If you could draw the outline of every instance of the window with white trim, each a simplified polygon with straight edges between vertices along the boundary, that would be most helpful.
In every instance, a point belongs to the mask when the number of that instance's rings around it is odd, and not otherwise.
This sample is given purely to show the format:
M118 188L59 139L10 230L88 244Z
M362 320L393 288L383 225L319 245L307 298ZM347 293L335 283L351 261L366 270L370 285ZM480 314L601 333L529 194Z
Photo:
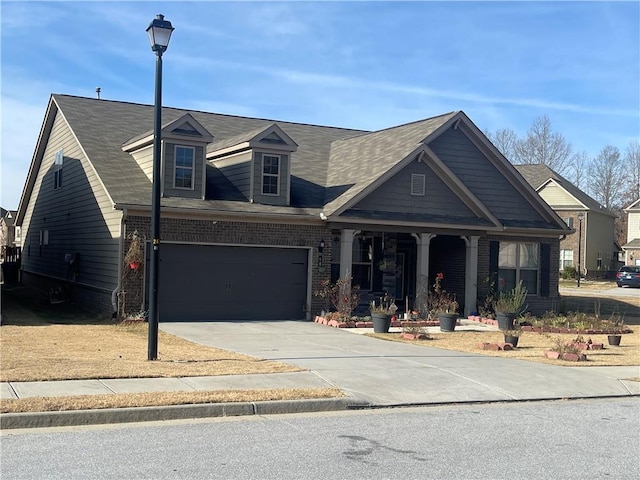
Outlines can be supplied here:
M411 174L411 196L424 196L426 189L426 178L425 174Z
M195 147L177 146L175 148L175 161L174 184L174 188L185 189L194 189L194 184L193 179L194 175Z
M499 291L506 291L515 287L519 281L522 281L529 294L537 294L538 290L539 248L539 244L535 243L505 242L500 242L498 262L498 287Z
M269 195L278 195L279 191L279 181L280 159L280 155L262 155L262 194Z
M54 191L62 187L62 171L64 159L63 149L59 149L55 154L54 165Z
M562 271L567 267L573 266L573 250L571 249L561 249L560 252L560 263L559 267L560 271Z
M362 290L371 290L372 286L373 245L373 238L369 236L361 236L359 235L354 238L352 246L352 285L359 285Z

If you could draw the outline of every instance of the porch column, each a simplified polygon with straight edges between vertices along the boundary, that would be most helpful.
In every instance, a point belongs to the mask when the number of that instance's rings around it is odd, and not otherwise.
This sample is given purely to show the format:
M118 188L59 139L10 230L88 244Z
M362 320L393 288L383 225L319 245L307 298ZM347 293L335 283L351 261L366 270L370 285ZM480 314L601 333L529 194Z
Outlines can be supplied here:
M477 307L477 283L478 261L478 244L479 236L461 236L466 245L465 283L465 301L464 316L468 317L472 311L476 311Z
M352 270L353 240L354 236L360 232L359 230L347 229L342 229L341 232L340 259L340 278L343 278L347 275L352 275L351 270Z
M411 235L416 239L417 247L416 283L418 286L419 284L420 275L426 275L428 278L429 270L429 254L430 240L436 236L435 234L423 233Z

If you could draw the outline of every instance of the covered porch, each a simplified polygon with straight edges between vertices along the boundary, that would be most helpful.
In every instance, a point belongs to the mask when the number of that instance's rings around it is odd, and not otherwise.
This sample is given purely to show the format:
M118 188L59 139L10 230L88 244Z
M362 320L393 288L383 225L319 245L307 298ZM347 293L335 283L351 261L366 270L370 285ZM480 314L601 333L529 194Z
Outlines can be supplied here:
M442 286L448 292L454 294L461 307L459 314L467 316L476 311L478 267L478 243L480 235L464 235L451 232L409 232L356 229L332 230L331 253L331 280L335 282L339 277L352 276L352 285L359 285L361 289L361 309L366 311L369 301L386 293L394 299L400 313L414 308L416 295L420 288L432 288L437 272L444 275Z

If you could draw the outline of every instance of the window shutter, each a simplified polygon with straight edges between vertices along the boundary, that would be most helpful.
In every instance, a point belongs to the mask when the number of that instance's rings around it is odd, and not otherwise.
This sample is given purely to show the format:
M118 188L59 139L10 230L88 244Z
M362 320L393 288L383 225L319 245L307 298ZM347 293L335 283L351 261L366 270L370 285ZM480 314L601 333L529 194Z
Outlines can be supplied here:
M498 270L499 248L499 241L490 241L489 248L490 246L489 259L489 272L490 282L493 283L495 289L499 288L498 287Z
M543 297L549 297L550 291L550 248L550 244L546 243L542 243L540 246L540 295Z

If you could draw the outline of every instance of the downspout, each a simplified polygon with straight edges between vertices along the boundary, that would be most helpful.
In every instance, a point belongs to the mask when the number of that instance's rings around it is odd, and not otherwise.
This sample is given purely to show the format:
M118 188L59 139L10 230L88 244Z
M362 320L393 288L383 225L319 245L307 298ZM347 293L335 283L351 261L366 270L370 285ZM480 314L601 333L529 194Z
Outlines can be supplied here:
M125 209L121 218L120 227L118 249L118 279L116 287L112 292L111 296L112 308L113 309L112 318L116 319L118 315L118 294L122 287L122 281L123 275L122 271L123 267L124 244L124 240L126 228L126 224L127 210Z

